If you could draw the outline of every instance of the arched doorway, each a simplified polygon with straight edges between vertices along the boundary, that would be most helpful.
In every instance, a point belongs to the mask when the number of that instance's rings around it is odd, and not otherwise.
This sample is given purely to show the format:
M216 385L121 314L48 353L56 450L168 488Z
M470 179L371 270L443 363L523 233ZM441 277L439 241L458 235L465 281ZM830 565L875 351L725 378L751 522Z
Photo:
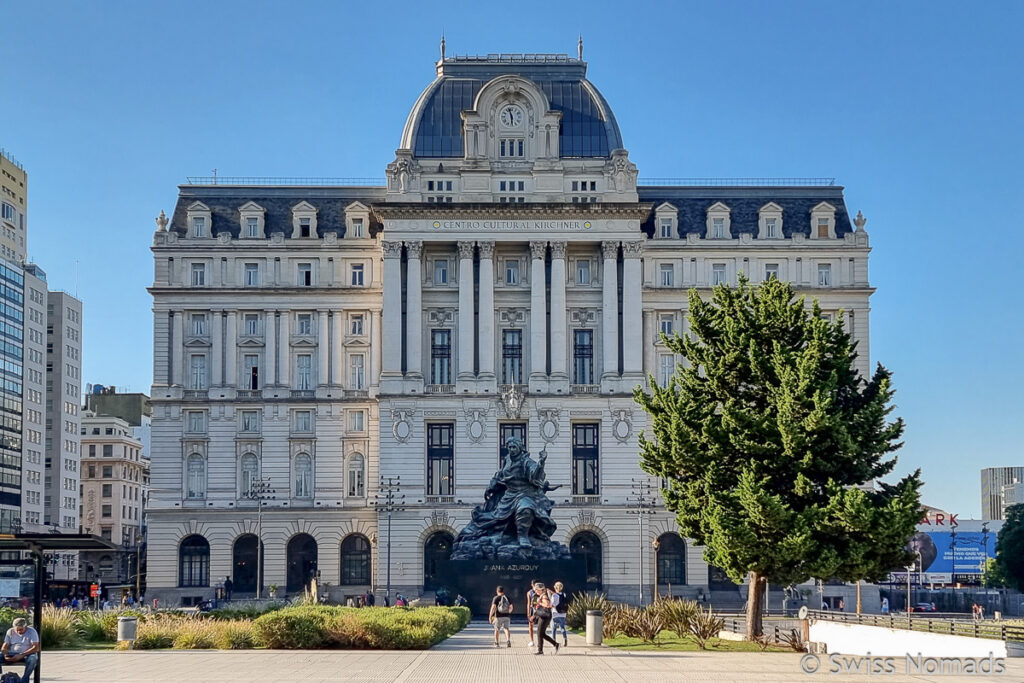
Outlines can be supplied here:
M451 554L454 539L451 533L440 531L431 535L424 544L424 591L434 591L441 587L438 582L437 569L439 562L448 560Z
M205 587L209 586L210 547L208 542L202 535L194 534L183 539L179 547L179 587Z
M301 592L316 574L317 570L317 556L318 550L316 541L308 534L300 533L291 538L287 546L287 580L286 589L289 594Z
M341 585L369 585L371 570L371 550L370 543L366 537L360 534L351 534L344 539L341 545Z
M236 539L233 548L233 592L238 593L255 593L258 577L266 575L262 572L257 571L258 564L262 563L265 553L261 555L258 550L257 537L253 534L243 534Z
M658 537L658 543L656 559L657 567L657 579L658 585L686 585L686 577L685 553L686 549L685 542L677 533L665 533Z
M586 571L586 591L602 591L602 545L600 539L595 533L588 531L581 531L573 536L569 546L570 554L575 558L581 558L585 561Z

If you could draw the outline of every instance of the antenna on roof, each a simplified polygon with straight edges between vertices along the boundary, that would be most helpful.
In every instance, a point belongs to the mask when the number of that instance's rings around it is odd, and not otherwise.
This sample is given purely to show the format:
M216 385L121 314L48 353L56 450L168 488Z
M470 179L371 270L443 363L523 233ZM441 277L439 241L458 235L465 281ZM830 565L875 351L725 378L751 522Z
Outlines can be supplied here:
M583 41L581 33L578 40L578 59L581 60L583 59Z
M445 58L446 44L444 33L442 31L442 36L440 44L440 53L442 62Z

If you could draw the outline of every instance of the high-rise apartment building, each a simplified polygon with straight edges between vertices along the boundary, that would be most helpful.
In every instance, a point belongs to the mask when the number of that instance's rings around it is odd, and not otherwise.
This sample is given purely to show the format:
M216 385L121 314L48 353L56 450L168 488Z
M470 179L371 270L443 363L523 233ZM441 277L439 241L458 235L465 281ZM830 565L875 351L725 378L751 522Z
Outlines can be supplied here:
M0 533L10 533L21 528L22 482L23 406L24 365L23 360L24 336L24 291L25 277L22 268L7 260L0 259L0 398L2 402L2 419L0 423Z
M27 257L27 174L21 164L0 147L0 258L19 264L23 263Z
M45 478L44 441L46 414L46 387L47 297L48 290L45 272L34 264L26 264L24 271L25 284L23 360L24 364L22 401L23 412L22 482L21 527L24 532L39 532L47 530L44 525Z
M65 533L77 533L79 522L80 403L81 399L82 302L65 292L49 291L47 299L46 409L45 456L45 522Z
M1004 488L1013 484L1024 483L1024 467L996 467L981 469L981 504L982 518L988 520L997 520L1004 519Z

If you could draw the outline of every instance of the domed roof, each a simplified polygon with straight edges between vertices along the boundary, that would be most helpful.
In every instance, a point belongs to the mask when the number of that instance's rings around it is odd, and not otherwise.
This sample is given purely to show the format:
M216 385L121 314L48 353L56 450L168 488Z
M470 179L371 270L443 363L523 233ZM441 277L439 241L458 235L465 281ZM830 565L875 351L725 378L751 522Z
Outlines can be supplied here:
M586 78L586 62L565 55L533 54L496 54L478 57L449 57L438 63L438 76L421 94L408 117L402 137L401 149L411 149L415 158L458 158L464 156L461 112L472 109L478 93L489 81L501 76L512 74L531 80L544 93L551 109L562 113L559 135L560 157L608 157L613 149L623 148L619 127L607 102L597 89Z

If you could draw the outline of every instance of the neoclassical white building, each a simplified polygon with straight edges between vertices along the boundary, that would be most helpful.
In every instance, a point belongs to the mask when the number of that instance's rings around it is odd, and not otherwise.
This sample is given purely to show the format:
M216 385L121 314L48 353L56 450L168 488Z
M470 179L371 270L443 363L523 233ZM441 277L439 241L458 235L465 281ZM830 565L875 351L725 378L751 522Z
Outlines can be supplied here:
M869 245L862 218L851 224L841 188L826 181L739 183L639 182L611 108L586 75L586 63L561 54L441 58L434 81L415 100L384 185L250 184L229 179L181 186L173 216L159 218L155 239L152 491L149 504L149 597L192 602L232 575L236 594L254 592L259 503L249 495L255 481L274 491L262 506L263 584L294 594L315 571L335 599L385 588L428 597L437 586L433 570L480 501L509 435L521 436L533 454L545 448L559 539L588 561L588 584L618 599L635 600L658 581L661 592L737 594L701 557L702 549L674 534L673 518L658 502L657 485L638 469L637 438L646 420L630 394L650 376L662 383L677 361L663 346L659 334L687 331L687 290L734 282L742 272L755 283L772 276L790 280L832 316L841 310L859 345L861 373L868 371ZM399 482L388 538L387 513L377 504L381 476ZM642 481L658 503L644 515L634 514Z

